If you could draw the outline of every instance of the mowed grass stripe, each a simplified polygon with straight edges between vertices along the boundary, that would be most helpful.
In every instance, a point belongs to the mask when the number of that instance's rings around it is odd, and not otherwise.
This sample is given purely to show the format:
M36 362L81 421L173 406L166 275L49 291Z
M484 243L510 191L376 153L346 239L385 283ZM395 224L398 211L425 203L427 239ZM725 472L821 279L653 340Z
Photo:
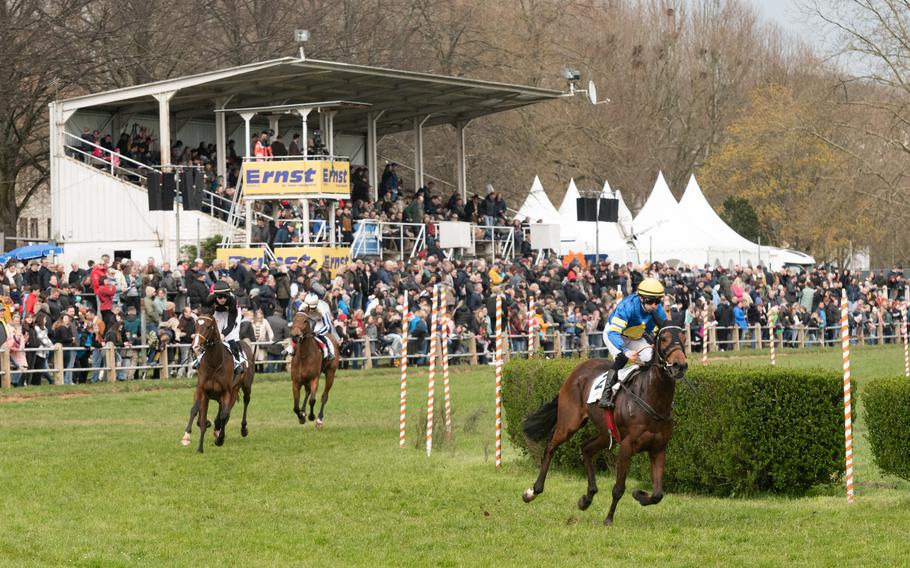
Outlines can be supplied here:
M411 371L406 449L398 448L398 380L395 372L382 371L342 374L331 393L324 432L298 425L291 411L290 385L286 376L261 377L254 387L248 439L239 436L239 412L235 409L224 448L216 448L209 437L204 456L188 448L179 445L192 397L190 381L71 388L92 395L62 398L59 388L26 389L31 401L0 403L0 469L7 489L1 493L0 563L12 566L35 565L99 566L234 565L258 566L343 565L399 566L582 565L617 563L676 565L831 565L845 561L861 565L901 565L910 552L905 529L910 523L910 484L877 473L868 454L860 411L857 440L857 504L848 508L841 487L824 488L811 498L718 499L670 493L658 507L642 508L628 494L641 483L631 482L611 529L601 527L613 481L606 473L599 476L600 493L588 513L574 507L586 484L578 474L551 473L546 492L530 506L522 503L519 495L536 477L536 467L504 441L504 467L498 473L493 466L494 388L493 367L452 368L455 442L435 436L433 458L424 456L421 422L426 393L426 369ZM903 363L901 349L870 347L857 352L853 365L859 384L879 374L900 374ZM840 367L838 351L805 355L782 354L779 365ZM764 364L760 358L742 364Z

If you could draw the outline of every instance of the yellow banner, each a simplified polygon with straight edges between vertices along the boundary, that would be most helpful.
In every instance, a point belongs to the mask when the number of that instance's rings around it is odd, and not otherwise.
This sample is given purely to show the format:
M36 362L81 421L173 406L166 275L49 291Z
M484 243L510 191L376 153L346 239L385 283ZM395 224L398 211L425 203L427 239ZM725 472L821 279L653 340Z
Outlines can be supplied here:
M306 264L315 259L319 268L327 266L333 274L341 267L351 263L351 248L325 247L288 247L286 248L277 248L273 251L279 263L289 265L295 261L301 264ZM257 269L268 265L262 248L255 247L253 248L223 248L217 250L216 257L220 260L227 262L232 259L242 259L249 260L253 268Z
M350 166L349 162L341 162L306 160L290 161L248 161L243 163L241 174L244 195L324 194L346 198L350 196L350 182L349 178Z

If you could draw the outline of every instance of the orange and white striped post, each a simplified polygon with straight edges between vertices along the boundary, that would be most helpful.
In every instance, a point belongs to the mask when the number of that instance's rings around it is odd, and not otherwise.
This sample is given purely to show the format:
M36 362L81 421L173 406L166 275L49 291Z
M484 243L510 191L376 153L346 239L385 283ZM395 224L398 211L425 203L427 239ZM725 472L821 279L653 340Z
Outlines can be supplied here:
M409 320L406 302L403 306L402 329L402 347L400 364L401 370L400 403L399 446L405 447L406 417L407 383L408 347L408 330Z
M904 358L905 376L910 378L910 338L908 338L907 309L907 303L902 301L901 306L902 313L901 316L902 320L901 329L904 348Z
M534 344L534 336L536 317L535 301L533 297L529 297L528 317L527 315L528 321L528 358L533 354Z
M495 316L496 320L495 329L495 342L496 340L495 353L495 464L497 468L501 467L502 439L501 381L502 377L503 354L502 347L502 296L497 294Z
M848 312L848 303L846 294L842 292L841 301L841 332L843 363L844 387L843 385L844 407L845 444L846 469L845 474L848 502L852 503L854 499L854 482L852 436L852 408L850 376L850 346Z
M702 364L707 366L708 362L708 353L710 342L710 329L707 324L704 327L703 347L702 354Z
M451 409L450 387L449 378L449 361L448 346L449 332L446 297L446 288L440 288L440 317L441 327L440 334L443 377L445 416L445 429L447 437L451 437L452 432Z
M428 383L427 419L426 432L426 452L430 457L432 450L435 392L435 382L437 339L438 335L437 324L438 286L434 286L432 294L432 308L431 315L429 360Z
M775 330L774 326L769 326L770 352L771 366L776 366L776 343Z

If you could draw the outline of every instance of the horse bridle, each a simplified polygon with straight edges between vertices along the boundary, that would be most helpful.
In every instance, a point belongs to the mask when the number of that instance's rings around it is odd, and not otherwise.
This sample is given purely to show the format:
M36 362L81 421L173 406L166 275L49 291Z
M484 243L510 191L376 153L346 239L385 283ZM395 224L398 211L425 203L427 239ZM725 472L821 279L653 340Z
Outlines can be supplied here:
M666 352L662 352L660 344L660 336L664 331L675 330L681 333L685 331L684 329L678 326L664 326L659 329L655 338L655 353L657 357L657 366L661 368L668 376L671 376L671 366L668 362L667 358L672 354L678 351L684 351L684 349L680 342L672 343Z
M192 344L194 348L197 346L197 339L199 339L202 347L207 348L213 346L215 342L214 338L203 335L197 332L193 332L193 340ZM217 322L212 318L208 316L200 316L197 320L197 322L202 321L210 322L217 332Z

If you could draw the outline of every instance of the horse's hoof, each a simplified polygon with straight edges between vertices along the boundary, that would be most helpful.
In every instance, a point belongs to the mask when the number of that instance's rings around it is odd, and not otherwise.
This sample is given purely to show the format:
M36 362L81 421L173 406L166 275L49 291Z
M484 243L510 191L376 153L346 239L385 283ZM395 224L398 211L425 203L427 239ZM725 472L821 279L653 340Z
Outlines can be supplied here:
M321 419L317 419L315 422L315 426L317 430L321 430L324 424L324 423Z
M529 488L523 493L522 498L525 503L529 503L535 499L537 495L532 488Z
M219 447L223 446L225 440L223 439L225 438L219 438L214 441L215 445Z
M587 510L593 501L585 495L580 498L577 504L578 508L583 511Z
M242 437L247 437L249 432L247 428L245 427L244 426L241 430L241 433Z
M632 494L633 498L637 501L643 506L650 504L646 501L649 501L648 495L645 491L638 489L640 490L635 490Z
M185 447L189 446L191 442L191 437L190 433L185 433L181 440L181 444Z
M603 523L605 527L609 527L612 525L613 521L611 518L607 517L603 522Z
M197 451L197 453L201 453L200 454L204 453L204 452L203 448L198 448Z

